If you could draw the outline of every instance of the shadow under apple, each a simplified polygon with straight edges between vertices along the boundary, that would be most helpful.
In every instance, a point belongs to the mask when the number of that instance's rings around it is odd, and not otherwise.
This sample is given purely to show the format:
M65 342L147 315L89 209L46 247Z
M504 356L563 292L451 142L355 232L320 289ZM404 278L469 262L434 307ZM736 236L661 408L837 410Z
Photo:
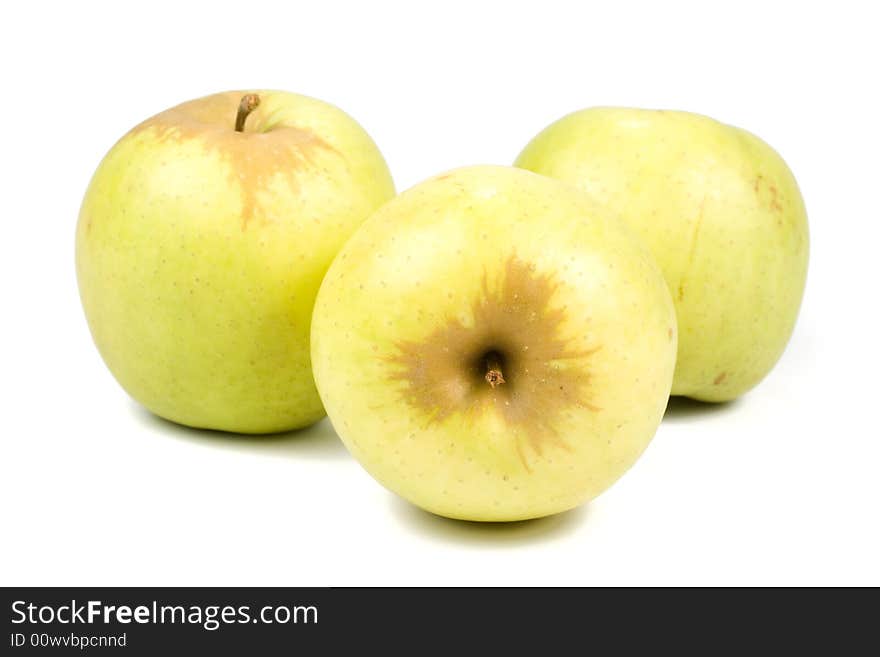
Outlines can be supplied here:
M159 417L132 401L132 412L143 425L173 438L201 444L207 447L266 454L295 459L310 458L322 460L347 460L351 457L326 417L313 425L299 430L265 435L246 435L206 429L200 429L184 426Z
M663 423L673 423L699 421L703 418L721 415L734 411L741 404L739 399L723 402L705 402L681 396L673 396L669 398L663 419Z

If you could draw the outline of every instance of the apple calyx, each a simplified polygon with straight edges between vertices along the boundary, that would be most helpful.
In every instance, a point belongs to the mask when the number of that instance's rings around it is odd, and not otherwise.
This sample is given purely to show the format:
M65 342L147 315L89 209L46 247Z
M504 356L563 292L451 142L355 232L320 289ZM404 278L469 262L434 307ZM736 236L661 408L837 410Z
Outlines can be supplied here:
M505 381L501 368L499 357L493 352L491 352L486 356L485 361L487 371L485 375L485 379L493 389L499 385L505 383Z
M260 98L258 94L252 93L243 95L238 108L235 125L235 132L243 132L246 119L251 112L259 106L260 102Z

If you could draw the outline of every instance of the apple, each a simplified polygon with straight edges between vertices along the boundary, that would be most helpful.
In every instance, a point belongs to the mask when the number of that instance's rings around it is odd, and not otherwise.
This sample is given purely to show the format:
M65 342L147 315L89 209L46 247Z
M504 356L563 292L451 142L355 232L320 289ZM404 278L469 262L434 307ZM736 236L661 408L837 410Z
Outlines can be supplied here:
M805 287L809 246L806 211L797 183L782 158L768 145L750 133L694 113L619 108L592 108L569 115L546 128L527 145L516 161L516 166L569 182L591 194L599 203L617 210L653 254L663 272L675 302L680 335L678 356L672 394L717 402L735 399L759 383L778 361L792 333Z
M373 141L353 119L332 105L303 96L277 91L220 93L181 104L144 121L120 139L100 163L82 203L76 234L76 268L82 303L94 341L111 372L130 395L158 416L189 426L245 433L277 432L307 426L324 415L310 369L309 329L313 302L324 273L342 244L370 213L395 194L388 168Z
M428 511L454 519L509 521L539 517L570 509L602 492L636 461L655 433L666 405L674 368L676 333L674 307L658 266L618 218L569 185L511 167L481 166L459 169L423 182L382 206L355 234L332 263L317 297L312 326L312 360L318 388L334 428L364 468L386 487Z

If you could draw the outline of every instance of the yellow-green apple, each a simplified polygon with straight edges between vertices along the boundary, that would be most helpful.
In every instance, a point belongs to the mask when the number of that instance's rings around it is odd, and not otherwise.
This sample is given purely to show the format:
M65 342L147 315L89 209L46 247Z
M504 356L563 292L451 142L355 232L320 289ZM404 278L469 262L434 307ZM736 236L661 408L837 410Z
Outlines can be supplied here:
M649 443L664 412L673 374L676 345L675 310L658 267L622 222L573 186L515 168L482 166L456 170L419 184L383 206L355 234L332 263L317 297L312 329L312 360L319 391L334 427L351 452L380 483L426 510L453 518L489 521L535 518L569 509L597 495L629 468Z
M126 391L155 414L185 425L246 433L274 432L306 426L325 415L310 370L309 329L314 299L323 276L334 255L359 224L395 192L388 169L374 142L354 120L332 105L311 98L278 91L221 93L184 103L144 121L119 140L98 167L83 200L76 235L76 266L81 297L93 338L108 367Z
M792 333L804 290L808 259L808 228L804 204L794 177L778 153L751 133L696 114L619 108L594 108L570 114L545 129L528 144L516 161L517 166L566 181L587 191L599 202L618 211L653 254L663 272L675 302L680 333L678 357L672 393L707 401L727 401L744 393L764 378L780 357Z

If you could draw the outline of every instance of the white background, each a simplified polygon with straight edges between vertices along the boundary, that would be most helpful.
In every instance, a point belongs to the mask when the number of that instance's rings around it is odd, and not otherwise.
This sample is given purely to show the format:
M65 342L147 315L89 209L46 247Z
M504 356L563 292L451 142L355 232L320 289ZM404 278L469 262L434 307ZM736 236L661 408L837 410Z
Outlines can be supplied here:
M559 2L284 2L190 3L152 1L148 3L6 2L0 22L2 75L0 176L2 455L0 462L0 583L6 585L717 584L880 584L880 490L878 254L880 164L877 21L868 2L803 3ZM96 165L114 141L137 122L173 104L211 92L244 87L283 88L338 104L366 127L384 152L400 190L444 169L474 163L509 163L537 130L571 110L598 104L688 109L748 128L782 152L801 185L810 215L812 254L807 291L795 335L779 365L757 389L733 404L709 407L674 402L646 455L612 489L584 508L550 519L499 526L445 521L412 508L375 483L348 454L326 422L304 432L258 439L187 430L151 417L120 390L93 347L80 307L73 264L74 228L83 192Z

